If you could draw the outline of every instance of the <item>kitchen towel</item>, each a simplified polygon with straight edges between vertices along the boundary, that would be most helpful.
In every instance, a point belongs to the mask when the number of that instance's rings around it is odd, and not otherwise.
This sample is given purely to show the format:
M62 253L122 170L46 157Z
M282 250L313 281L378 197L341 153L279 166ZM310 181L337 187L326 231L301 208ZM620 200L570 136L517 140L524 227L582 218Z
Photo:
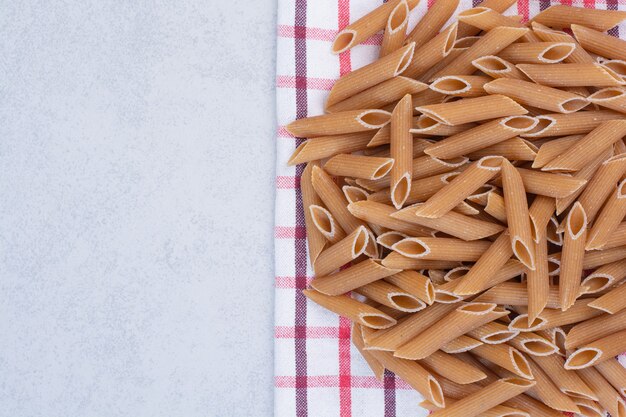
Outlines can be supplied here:
M278 0L277 35L277 144L275 235L275 411L276 417L380 417L425 416L429 413L418 406L421 396L387 370L383 381L377 380L350 341L350 322L308 301L301 292L312 278L312 270L308 262L306 237L299 178L305 165L289 167L287 161L294 150L303 140L290 135L283 127L295 119L322 114L327 94L337 78L376 59L383 35L378 34L349 51L337 56L330 53L331 43L337 31L381 4L383 0ZM525 20L553 4L567 4L580 7L626 10L626 0L591 1L567 1L521 0L504 14L524 16ZM423 0L411 13L410 30L423 15L433 0ZM473 7L481 1L461 0L458 11ZM626 34L626 25L622 24L609 32L614 35Z

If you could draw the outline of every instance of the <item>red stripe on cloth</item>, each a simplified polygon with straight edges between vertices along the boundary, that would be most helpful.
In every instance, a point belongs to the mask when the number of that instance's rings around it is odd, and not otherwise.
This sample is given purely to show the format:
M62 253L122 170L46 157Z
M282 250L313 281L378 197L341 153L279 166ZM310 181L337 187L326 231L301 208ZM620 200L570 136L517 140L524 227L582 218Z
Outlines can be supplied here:
M339 377L336 375L322 375L320 376L307 376L307 388L333 388L339 386ZM352 388L375 389L384 389L384 382L377 380L375 376L356 376L354 375L350 377L350 385ZM275 376L274 381L275 388L286 388L303 387L298 384L297 378L293 376ZM409 385L400 379L396 379L395 382L396 389L408 390L412 389Z
M275 279L275 288L288 289L295 289L296 287L296 277L284 276L276 276ZM314 277L307 276L306 279L307 286L309 285L313 278Z
M332 42L337 34L338 30L333 30L314 27L307 27L303 30L296 31L294 26L284 25L278 25L277 32L278 37L287 38L296 38L296 32L298 32L298 36L302 36L303 33L306 40L314 40ZM382 34L375 34L361 43L365 45L380 45L382 42Z
M299 188L300 186L300 179L299 177L289 176L277 176L275 182L276 180L276 188L281 189L288 189Z
M279 88L305 88L319 90L330 90L334 84L336 80L332 79L318 78L310 77L302 79L292 76L277 75L276 80L276 86Z
M522 15L523 17L522 21L524 22L528 21L529 17L529 0L518 0L517 6L518 10L518 14Z
M276 239L287 239L306 240L306 229L304 225L298 225L294 227L290 226L275 226L275 231L274 235ZM306 270L304 274L297 274L298 276L302 275L306 276ZM297 254L302 252L296 252ZM306 263L304 268L306 269ZM306 256L304 259L306 260ZM303 251L306 252L306 250Z
M333 339L339 337L339 327L319 326L308 326L304 328L299 328L287 326L275 326L275 338L284 339L300 337L310 339L324 339L328 338Z
M293 139L294 137L293 135L288 132L285 128L285 126L278 126L277 129L277 136L281 138L289 138Z
M585 8L595 8L595 0L584 0L583 4Z

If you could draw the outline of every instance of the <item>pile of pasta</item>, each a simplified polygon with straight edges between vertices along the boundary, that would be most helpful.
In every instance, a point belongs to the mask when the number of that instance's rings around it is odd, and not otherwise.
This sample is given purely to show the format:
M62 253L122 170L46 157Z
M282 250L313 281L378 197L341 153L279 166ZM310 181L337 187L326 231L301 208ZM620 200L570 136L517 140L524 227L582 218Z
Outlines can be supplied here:
M310 261L316 275L304 293L313 302L353 321L352 341L379 379L387 368L424 396L421 405L435 416L559 416L565 411L590 416L626 417L626 371L615 357L626 350L626 284L626 198L626 42L603 33L626 18L626 12L575 8L561 5L548 8L525 25L518 17L501 15L515 2L508 0L486 0L478 7L459 13L457 22L444 27L458 5L458 0L437 0L407 36L409 14L417 0L391 0L339 32L333 44L333 53L346 51L380 30L385 30L378 60L341 77L330 91L324 115L296 120L286 128L293 136L307 138L295 151L289 164L307 164L300 178Z

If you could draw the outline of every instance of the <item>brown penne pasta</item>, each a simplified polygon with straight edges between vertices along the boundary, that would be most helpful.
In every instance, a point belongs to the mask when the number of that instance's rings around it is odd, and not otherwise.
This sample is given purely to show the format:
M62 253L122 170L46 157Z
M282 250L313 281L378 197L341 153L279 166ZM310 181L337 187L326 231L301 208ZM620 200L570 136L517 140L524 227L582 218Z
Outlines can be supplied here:
M551 29L535 21L531 23L534 34L544 42L557 42L574 43L576 46L574 50L563 62L578 63L585 63L587 64L595 62L594 58L580 46L572 36L562 31Z
M286 126L286 130L294 136L302 137L306 137L330 135L338 135L363 131L379 129L390 122L391 114L383 110L371 109L369 110L354 110L305 118L297 120Z
M462 76L446 76L435 79L430 85L430 89L440 93L458 97L469 98L482 96L486 95L483 85L492 80L490 77L482 76L464 75Z
M565 363L565 369L581 369L589 367L609 359L623 352L626 348L625 344L626 330L623 330L604 337L584 346L579 348L574 352L570 354Z
M615 26L626 18L626 12L614 10L605 10L575 7L564 5L554 5L541 12L533 18L533 22L538 22L544 25L559 29L569 28L573 24L582 25L600 31L605 31Z
M373 137L373 131L367 131L363 132L351 133L343 135L328 136L312 138L304 142L299 146L295 150L288 162L288 165L296 165L322 159L343 153L349 153L365 149L367 145Z
M617 38L577 24L572 24L571 29L580 45L589 52L591 52L607 58L623 60L626 59L626 42Z
M424 43L418 44L413 58L404 72L405 76L413 78L420 78L430 69L439 62L447 58L451 53L453 49L457 34L457 23L453 23L436 36Z
M307 236L309 259L311 265L314 265L316 260L319 255L327 246L326 238L324 236L314 225L314 220L309 208L316 205L321 204L321 200L313 188L311 176L313 166L317 166L317 163L309 163L303 171L302 173L300 186L302 194L302 202L307 230Z
M574 349L622 330L626 329L626 310L613 314L602 314L592 319L581 322L572 327L566 336L565 345L566 349Z
M477 69L494 79L503 78L508 78L522 80L527 80L527 78L516 66L500 57L492 55L488 55L477 58L472 61L472 65ZM484 91L484 84L483 89Z
M380 50L380 57L383 57L397 50L402 47L405 38L408 25L409 15L409 7L406 0L402 0L391 12L384 30L382 44Z
M602 407L606 410L613 416L618 416L626 414L626 405L620 395L602 376L598 371L593 368L585 368L576 371L581 378L594 392L598 396L598 401Z
M626 215L626 179L618 184L615 190L606 201L598 217L590 231L585 248L587 250L594 250L601 249L608 240L611 234L615 231Z
M401 272L400 270L387 268L381 265L380 260L367 259L348 268L331 275L317 277L312 280L310 285L319 292L328 295L340 295L373 282L397 273Z
M418 107L415 110L424 114L441 123L452 126L457 125L508 116L525 115L528 111L509 98L502 95L495 94L489 96L473 98L469 98L451 102ZM521 128L525 128L528 123L524 123L525 119L520 119ZM517 127L514 123L511 127ZM529 129L535 126L531 122L532 126Z
M604 122L611 120L624 118L626 116L607 110L601 110L597 111L588 111L565 114L554 114L540 115L536 117L539 121L536 127L530 131L520 135L533 140L539 138L580 134L586 134L592 131Z
M434 37L453 14L459 4L459 0L436 0L428 9L426 13L407 37L407 42L414 42L418 45L422 45Z
M584 64L572 63L566 64L520 64L516 67L523 72L526 76L536 83L547 86L560 88L569 87L587 86L600 87L610 87L624 85L625 83L621 76L609 68L601 64L595 63Z
M412 174L412 137L410 131L412 119L411 99L411 95L406 95L398 104L392 113L391 126L391 155L394 160L394 164L391 170L391 185L390 190L391 196L391 200L396 209L400 209L406 200L410 191Z
M577 44L566 42L530 42L528 43L515 43L510 45L498 54L501 58L514 64L554 64L564 61L575 49Z
M418 298L383 280L377 280L355 289L354 292L363 295L368 299L399 311L411 313L426 309L426 304Z

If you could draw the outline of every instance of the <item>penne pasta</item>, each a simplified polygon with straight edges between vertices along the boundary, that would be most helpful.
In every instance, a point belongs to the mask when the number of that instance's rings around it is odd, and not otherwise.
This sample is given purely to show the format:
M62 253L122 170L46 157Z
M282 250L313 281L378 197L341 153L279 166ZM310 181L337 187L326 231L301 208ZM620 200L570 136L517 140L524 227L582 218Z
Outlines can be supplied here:
M529 321L532 322L538 317L545 307L549 304L550 296L548 252L548 246L546 229L537 229L533 226L535 223L531 213L531 231L538 230L534 233L532 233L535 245L535 269L527 271L527 287L528 311Z
M419 359L423 359L439 349L444 345L470 330L508 314L508 311L497 311L495 304L475 303L466 303L452 311L433 325L424 330L408 342L396 349L394 356L401 358L414 360Z
M367 259L348 268L331 275L323 276L317 276L312 280L310 285L318 292L328 295L339 295L343 294L381 279L400 272L400 270L387 268L381 265L381 260Z
M389 16L384 30L382 43L380 51L380 57L386 56L402 47L405 38L408 25L409 15L409 7L406 0L401 0L395 8L391 12Z
M387 369L393 372L397 375L429 401L438 407L444 407L445 405L443 393L437 379L418 363L414 361L409 361L397 358L390 353L382 351L371 351L371 354Z
M376 240L378 244L387 249L391 250L391 246L401 240L409 236L403 233L395 231L389 231L379 235Z
M428 9L426 13L407 37L407 42L415 42L419 47L434 37L441 29L448 20L454 13L459 3L459 0L436 0Z
M396 209L400 209L406 200L410 191L412 174L412 148L413 140L410 131L412 119L411 100L411 95L406 95L398 104L392 113L391 128L391 137L390 141L391 149L391 155L394 160L393 166L391 170L391 185L390 190L391 196L391 200Z
M532 164L532 168L541 168L564 152L585 136L581 134L576 135L571 135L551 140L542 144L539 148L537 155Z
M465 75L463 76L446 76L435 79L430 85L430 89L440 93L458 97L469 98L482 96L486 95L483 85L492 80L490 77L482 76Z
M550 355L548 356L533 356L532 360L534 361L559 389L562 393L571 397L581 398L593 401L598 399L596 395L575 372L564 368L565 360L558 355Z
M392 246L393 250L406 257L417 259L448 261L476 261L490 247L490 242L480 241L465 241L458 239L446 238L410 237L398 242Z
M329 274L349 262L355 259L365 252L366 247L368 243L369 237L367 230L364 226L360 226L339 242L327 248L319 254L313 267L316 274L321 276Z
M533 356L548 356L553 354L558 351L557 346L544 338L532 332L522 332L515 338L510 340L509 344L521 351Z
M470 153L466 155L472 160L477 160L490 155L501 156L510 160L523 161L534 161L537 155L538 148L528 141L519 137L515 137L504 141Z
M617 228L604 246L603 248L604 250L617 247L626 245L626 222L622 222Z
M383 204L370 201L362 201L348 204L348 209L351 214L357 218L367 222L375 224L386 228L404 233L410 236L430 236L430 228L420 226L416 224L412 224L392 216L396 212L393 207Z
M597 371L617 390L622 397L626 396L626 369L616 358L610 358L600 363L596 363L594 366Z
M498 54L501 58L514 64L520 64L524 63L533 64L555 64L563 61L573 52L576 47L576 43L564 42L530 42L528 43L515 43L508 46Z
M514 0L484 0L478 4L474 4L474 7L482 7L490 9L495 11L499 13L504 13L508 8L517 2ZM477 35L481 31L480 29L464 23L460 21L459 26L459 37L465 37Z
M328 160L324 166L324 170L331 175L338 176L347 176L353 178L363 178L372 180L376 180L382 178L390 172L394 163L394 159L388 158L346 154L339 154Z
M494 79L503 78L507 78L523 80L527 80L527 78L516 66L500 57L492 55L488 55L477 58L472 61L472 65L477 69ZM484 91L484 84L483 89Z
M476 59L488 55L496 55L509 45L528 33L528 29L524 28L498 27L489 31L476 42L445 67L432 76L430 80L449 75L461 75L472 74L475 69L471 63Z
M626 308L626 285L620 285L593 301L589 302L589 306L599 313L604 312L611 314L615 314Z
M577 171L602 154L617 141L621 139L626 133L626 121L618 120L611 120L603 123L596 128L575 144L569 149L543 167L542 170L560 170Z
M472 354L486 360L507 370L518 376L528 379L534 379L532 371L529 362L522 353L513 347L503 344L483 344L472 349Z
M623 330L604 337L584 346L579 348L574 352L570 354L565 363L565 369L583 369L598 364L615 356L623 352L626 348L625 344L626 330Z
M583 380L594 392L597 395L599 404L613 416L623 416L626 412L626 405L620 395L602 376L595 368L587 368L585 369L576 370L578 374Z
M457 18L462 22L478 28L484 31L489 31L499 26L523 28L525 27L522 23L508 16L504 16L496 11L486 7L474 7L474 8L466 10L458 14ZM528 42L538 42L539 38L532 32L529 32L520 38L521 41Z
M577 134L586 134L592 131L604 122L611 120L624 118L626 116L607 110L601 110L597 111L588 111L564 114L550 114L536 116L539 121L536 127L530 131L520 135L531 139L532 140L547 137L572 135Z
M378 109L388 104L399 100L407 94L416 94L429 88L428 85L405 76L397 76L374 86L339 102L327 108L327 112L332 113L362 109Z
M622 330L626 329L626 310L613 314L602 314L592 319L581 322L572 327L566 336L565 345L566 349L574 349Z
M543 319L543 324L538 328L543 329L547 329L564 326L577 323L594 318L602 314L602 311L597 310L587 305L594 301L589 299L582 299L576 301L572 307L565 311L547 308L543 310L539 317ZM521 331L522 329L516 326L511 326Z
M585 249L588 250L594 250L601 249L608 240L610 236L617 228L626 214L626 179L619 183L612 195L607 199L601 212L590 231Z
M501 94L511 98L521 104L560 113L572 113L582 109L589 104L587 100L576 94L570 93L550 87L543 86L530 82L514 79L500 78L484 85L484 89L490 94Z
M444 353L455 354L467 352L482 344L483 343L470 337L463 335L444 345L441 349Z
M528 193L554 198L564 198L569 196L579 190L582 191L582 187L588 182L584 179L578 178L567 175L556 174L552 174L544 172L521 168L516 169L521 177L524 187Z
M368 110L354 110L305 118L294 121L285 127L288 132L297 137L306 137L332 135L338 135L363 131L378 129L389 123L391 117L390 113L383 110L372 109Z
M460 261L452 261L421 259L410 258L402 255L396 252L392 252L383 259L382 264L388 268L421 270L440 269L447 269L459 266Z
M372 131L359 132L341 135L318 137L309 139L296 148L288 162L288 165L295 165L322 159L343 153L349 153L365 149L367 145L373 137Z
M623 88L613 87L609 87L598 91L588 96L588 100L592 103L621 113L626 113L626 93Z
M547 86L560 88L585 86L602 87L610 87L624 85L625 83L621 76L609 68L601 64L595 63L568 63L566 64L520 64L516 67L535 83Z
M456 356L440 351L436 351L430 356L419 361L419 363L431 371L435 371L444 378L459 384L470 384L485 379L486 375L478 368L460 359Z
M436 64L451 55L457 35L457 23L455 22L442 31L442 32L428 41L421 44L417 44L417 48L410 63L404 73L405 77L420 78Z
M531 360L529 364L533 374L536 385L529 390L529 395L532 395L538 398L545 404L552 408L563 412L578 413L580 411L570 397L565 394L555 385L547 374L536 363Z
M505 343L519 335L520 331L513 331L503 324L496 322L491 322L466 333L470 336L479 340L483 343L492 345L497 344Z
M321 204L321 200L315 191L312 185L311 175L313 166L317 166L317 163L308 163L301 175L300 185L302 196L302 203L307 231L308 252L310 264L314 265L320 253L326 248L327 244L325 237L314 224L314 219L309 208Z
M347 74L342 77L335 83L330 92L326 104L327 108L385 81L402 74L405 71L412 59L415 47L415 43L410 43L405 46L372 63L358 69Z
M589 8L584 8L561 5L554 5L542 11L532 19L534 22L538 22L544 25L559 29L569 28L573 24L582 25L600 31L607 31L615 26L626 18L626 12L614 10L604 10Z
M355 292L364 296L371 300L396 310L410 313L419 311L426 308L426 304L418 298L387 282L382 280L378 280L367 284L354 290Z
M502 163L502 173L504 200L511 245L513 253L528 269L535 270L535 257L533 240L531 233L530 220L524 185L521 175L506 159Z
M487 203L485 207L485 212L502 222L505 223L507 222L507 218L504 200L504 198L498 194L494 192L488 194Z
M626 277L626 260L623 260L604 265L586 277L581 284L581 294L594 294L602 291L619 282Z
M331 213L323 207L318 205L309 205L309 215L313 224L311 231L318 230L329 243L334 244L346 237L346 235L342 228L336 223Z
M331 296L325 295L314 290L303 290L303 294L312 301L329 310L339 315L346 317L354 322L373 329L384 329L392 326L397 323L395 319L375 308L346 296Z
M580 46L572 36L564 32L551 29L535 21L531 23L534 34L544 42L557 42L574 43L576 46L574 50L564 61L565 62L587 64L595 62L594 58Z
M626 42L620 39L577 24L572 24L571 29L575 37L580 44L586 51L594 53L607 58L613 59L624 60L626 57Z
M442 123L426 115L420 115L410 132L415 135L442 136L450 136L459 133L477 126L477 125L473 123L463 124L455 126L450 126Z
M343 185L342 190L347 202L349 203L367 200L369 196L369 193L360 187L348 185Z
M467 98L456 101L439 104L434 104L415 108L415 110L424 114L441 123L448 125L461 125L467 123L509 116L525 115L528 111L511 99L502 95L495 94L495 95L473 98ZM519 119L520 128L525 128L529 123L524 119Z
M383 381L385 367L379 362L374 357L371 353L365 350L365 344L362 330L362 326L357 324L353 324L351 334L351 341L365 360L368 365L378 380Z
M433 195L447 184L445 179L449 176L456 176L461 172L454 172L435 175L430 177L419 179L412 181L410 191L405 204L411 204L424 201ZM383 190L373 193L368 196L368 200L380 203L391 203L390 193L389 189L383 189Z
M504 160L502 157L485 157L473 163L464 171L453 179L449 184L438 191L422 205L418 207L416 214L422 217L434 218L441 217L447 213L500 172L500 166Z
M580 292L580 283L582 271L583 259L585 250L584 246L587 238L587 219L585 211L581 204L578 202L574 204L567 217L561 262L561 269L559 283L559 288L561 308L564 311L571 307L574 303Z
M529 306L529 296L527 283L509 282L503 282L489 289L476 298L476 301L494 303L503 305L518 306ZM549 308L559 308L560 306L558 286L548 286L546 293L546 306Z
M385 278L386 281L398 287L421 300L431 306L434 302L435 294L434 287L429 278L415 271L407 270L405 271L399 271L392 275Z
M361 43L379 31L384 29L392 10L396 7L401 0L391 0L349 25L339 32L338 32L333 41L331 49L332 53L339 54ZM412 9L419 4L419 0L407 0L409 9Z

